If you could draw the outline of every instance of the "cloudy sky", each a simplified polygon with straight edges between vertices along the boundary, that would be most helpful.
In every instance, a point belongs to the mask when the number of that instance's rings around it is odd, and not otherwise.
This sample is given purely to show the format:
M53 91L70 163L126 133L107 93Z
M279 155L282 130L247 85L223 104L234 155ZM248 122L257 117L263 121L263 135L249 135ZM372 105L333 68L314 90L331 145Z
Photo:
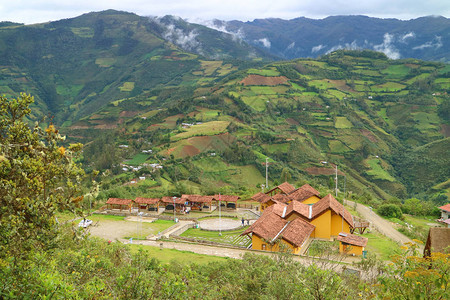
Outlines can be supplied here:
M144 16L150 15L155 16L174 15L191 20L201 19L206 20L214 19L251 21L256 18L267 18L272 17L290 19L303 16L311 18L322 18L332 15L365 15L374 17L408 19L431 15L438 15L450 17L450 2L445 0L314 0L196 0L81 0L0 0L0 21L14 21L28 24L44 22L74 17L88 12L109 9L114 9L132 12Z

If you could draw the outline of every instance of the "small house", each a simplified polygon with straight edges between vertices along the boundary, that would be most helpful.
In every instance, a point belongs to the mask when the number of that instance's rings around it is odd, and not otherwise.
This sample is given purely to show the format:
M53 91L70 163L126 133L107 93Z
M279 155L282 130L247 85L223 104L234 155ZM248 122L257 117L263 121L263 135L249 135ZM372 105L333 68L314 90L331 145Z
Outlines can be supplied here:
M439 208L441 211L441 219L439 220L444 221L450 218L450 203L448 204L447 204L443 206L439 207Z
M348 233L342 232L338 235L337 239L340 243L339 249L340 253L354 255L362 255L364 250L367 245L368 239L363 237Z
M424 250L424 257L430 257L432 252L438 252L446 254L450 254L450 228L440 227L430 227Z

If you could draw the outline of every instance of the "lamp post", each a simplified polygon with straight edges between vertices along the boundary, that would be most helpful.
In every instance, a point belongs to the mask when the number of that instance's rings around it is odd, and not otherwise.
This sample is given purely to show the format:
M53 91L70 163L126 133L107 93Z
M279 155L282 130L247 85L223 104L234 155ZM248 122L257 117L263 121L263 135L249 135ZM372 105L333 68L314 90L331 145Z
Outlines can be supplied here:
M173 204L174 218L174 222L176 222L175 213L176 213L175 206L175 202L177 197L175 196L173 196Z
M222 235L221 230L221 196L219 192L219 236L221 236Z

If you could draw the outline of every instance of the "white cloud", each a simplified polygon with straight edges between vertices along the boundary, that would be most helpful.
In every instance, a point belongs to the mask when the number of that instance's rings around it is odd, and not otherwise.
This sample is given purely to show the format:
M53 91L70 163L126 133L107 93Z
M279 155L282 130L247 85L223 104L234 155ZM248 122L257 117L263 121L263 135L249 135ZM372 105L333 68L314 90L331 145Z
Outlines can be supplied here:
M400 40L401 42L406 43L408 39L415 38L415 34L414 32L410 32L406 34L401 37Z
M194 30L190 31L186 33L181 29L176 27L175 24L165 24L159 21L159 17L150 18L161 26L164 27L164 31L163 35L164 39L165 39L187 51L195 51L201 54L202 52L200 43L198 42L196 38L199 34Z
M226 1L214 0L173 0L169 1L151 0L76 0L16 0L12 1L0 0L0 15L2 20L7 20L27 23L27 24L78 16L83 13L111 9L134 12L143 16L155 15L159 16L170 15L176 15L186 18L218 19L229 20L252 20L256 18L267 18L272 17L290 19L305 16L311 18L322 18L332 15L366 15L375 17L409 19L427 15L435 15L450 16L450 7L447 0L428 0L425 6L423 0L382 0L372 1L350 0L305 0L301 1L295 0L281 0L277 1L269 0L230 0Z
M374 50L382 52L389 58L392 59L398 59L401 57L399 52L392 43L393 43L394 39L394 35L393 34L385 33L384 35L384 39L382 44L376 45L374 46Z
M334 46L329 50L326 52L327 54L337 50L343 49L350 50L358 50L362 48L357 44L356 40L355 40L351 43L346 43L342 45L341 44Z
M423 44L412 48L414 50L422 50L426 48L433 48L438 49L443 46L442 39L442 37L441 36L437 36L431 41L427 42Z
M311 53L314 53L319 51L323 49L324 47L325 49L325 46L321 44L313 47L312 48Z
M270 40L269 40L266 38L261 38L263 39L255 40L255 42L260 43L266 48L270 48L271 47L271 43Z
M295 42L292 42L289 46L288 44L287 50L290 50L294 48L295 46Z
M234 41L242 40L246 37L245 36L241 27L236 32L227 30L225 25L219 20L205 20L197 18L193 19L189 19L188 21L194 23L206 26L206 27L222 32L229 34L232 36Z

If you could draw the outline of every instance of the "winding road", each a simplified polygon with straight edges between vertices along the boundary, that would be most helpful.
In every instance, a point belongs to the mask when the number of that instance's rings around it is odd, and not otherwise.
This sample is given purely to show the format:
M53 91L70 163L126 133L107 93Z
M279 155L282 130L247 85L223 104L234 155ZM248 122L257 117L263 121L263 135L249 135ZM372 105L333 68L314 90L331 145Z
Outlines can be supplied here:
M396 229L392 225L390 222L384 219L375 213L371 208L361 204L356 203L356 212L360 213L361 217L369 221L374 228L382 234L401 244L408 243L414 243L413 240L401 233ZM355 202L347 200L346 201L347 206L355 207ZM419 244L419 249L423 252L423 246Z

